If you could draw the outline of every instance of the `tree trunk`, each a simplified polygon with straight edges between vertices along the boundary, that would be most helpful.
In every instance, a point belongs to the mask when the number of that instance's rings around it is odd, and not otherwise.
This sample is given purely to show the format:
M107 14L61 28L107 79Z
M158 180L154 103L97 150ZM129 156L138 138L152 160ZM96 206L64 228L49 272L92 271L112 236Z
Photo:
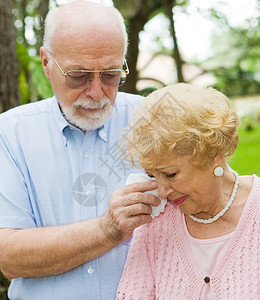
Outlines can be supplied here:
M26 37L26 26L25 19L27 15L26 8L27 4L27 0L24 0L20 1L20 8L19 8L21 15L21 20L23 25L22 28L23 44L26 46L24 47L28 47L28 45Z
M137 62L139 51L138 47L139 45L139 34L148 20L152 13L161 7L161 1L139 0L132 0L131 2L128 0L113 0L114 6L118 8L123 15L125 19L128 26L128 32L129 42L127 59L130 71L130 73L127 77L126 83L119 90L133 93L137 93L136 85L138 78Z
M39 33L39 41L37 49L39 51L40 46L42 45L44 32L44 22L46 17L49 10L49 0L39 1L38 11L39 17L39 21L41 29Z
M5 278L2 274L1 272L0 274L0 299L3 300L7 300L9 299L7 295L8 288L10 283L9 280Z
M173 12L173 8L175 4L175 1L169 0L167 0L166 3L166 13L170 21L170 28L173 40L174 47L173 52L173 57L175 61L177 72L178 83L179 82L184 82L184 78L182 68L183 62L180 53L179 49L178 44L175 27L174 16Z
M137 92L136 88L136 84L138 77L137 62L139 51L138 47L139 45L139 33L143 28L144 25L142 20L141 23L136 17L132 17L134 18L129 19L128 28L129 43L128 50L127 62L128 62L130 72L128 76L127 77L126 83L119 90L131 93L135 93Z
M13 4L12 0L2 0L0 3L0 113L8 109L16 106L20 104L20 96L18 79L19 69L16 51L16 43L15 30L13 20L12 12Z

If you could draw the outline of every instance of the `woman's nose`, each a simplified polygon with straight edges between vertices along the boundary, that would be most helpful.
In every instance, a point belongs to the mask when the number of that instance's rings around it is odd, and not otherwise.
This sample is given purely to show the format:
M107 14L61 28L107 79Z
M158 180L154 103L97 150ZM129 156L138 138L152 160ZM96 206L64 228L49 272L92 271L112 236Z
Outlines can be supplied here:
M170 184L164 181L157 181L158 185L158 196L162 198L167 198L167 197L170 193L174 192L174 188L172 188Z

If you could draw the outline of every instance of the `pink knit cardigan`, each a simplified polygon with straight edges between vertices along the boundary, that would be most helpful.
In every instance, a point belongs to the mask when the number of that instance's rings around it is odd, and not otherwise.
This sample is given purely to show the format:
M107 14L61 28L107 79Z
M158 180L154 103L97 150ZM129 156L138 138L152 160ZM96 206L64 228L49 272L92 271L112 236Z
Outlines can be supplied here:
M200 295L203 285L210 284L213 295L212 299L223 300L239 300L260 299L260 179L255 175L251 177L253 181L253 187L234 233L228 243L226 252L217 262L214 271L205 279L198 269L192 257L191 251L186 240L181 218L182 214L178 208L168 201L164 214L154 220L149 224L144 225L136 229L130 248L127 260L117 293L117 299L136 300L189 300L200 299Z

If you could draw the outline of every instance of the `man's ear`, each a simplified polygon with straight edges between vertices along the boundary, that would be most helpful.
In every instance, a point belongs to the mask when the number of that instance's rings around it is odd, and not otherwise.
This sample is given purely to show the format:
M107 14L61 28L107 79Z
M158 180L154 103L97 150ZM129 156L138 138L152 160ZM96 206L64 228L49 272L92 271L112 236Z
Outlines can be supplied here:
M42 47L40 49L40 55L42 63L43 68L45 75L46 76L49 81L50 79L50 71L49 69L50 67L48 55L48 50L47 52L46 48Z

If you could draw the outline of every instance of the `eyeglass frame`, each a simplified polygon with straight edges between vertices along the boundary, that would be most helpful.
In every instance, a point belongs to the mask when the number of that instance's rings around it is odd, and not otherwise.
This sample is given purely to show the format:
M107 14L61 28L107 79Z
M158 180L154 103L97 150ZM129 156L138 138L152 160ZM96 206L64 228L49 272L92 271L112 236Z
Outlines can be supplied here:
M124 66L127 68L125 69L116 68L112 69L94 70L82 69L77 70L73 70L73 69L66 72L64 72L58 62L52 54L50 53L52 57L52 58L58 67L58 68L63 76L69 76L69 73L73 72L86 73L99 73L99 77L101 81L104 85L108 86L110 85L105 84L102 79L102 73L105 72L113 72L117 71L123 73L121 72L125 72L126 76L130 73L128 65L126 59L124 61L123 67ZM82 87L75 88L73 89L78 89L85 88L83 87L87 84L85 83ZM125 80L122 84L117 86L118 87L122 86L125 82ZM92 78L96 76L94 74ZM90 81L89 81L90 83L93 79ZM120 79L121 81L121 76ZM114 86L109 86L112 87ZM120 81L119 82L120 84Z

